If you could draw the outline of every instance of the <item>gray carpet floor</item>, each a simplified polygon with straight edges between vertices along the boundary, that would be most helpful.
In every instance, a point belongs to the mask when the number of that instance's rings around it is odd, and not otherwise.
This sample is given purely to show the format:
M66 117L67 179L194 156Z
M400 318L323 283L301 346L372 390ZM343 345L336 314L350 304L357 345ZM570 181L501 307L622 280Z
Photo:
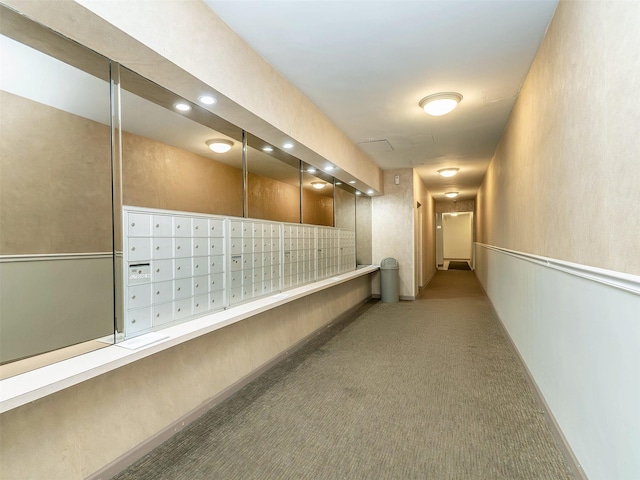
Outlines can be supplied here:
M512 349L472 271L440 271L416 301L385 304L378 302L366 304L354 319L331 328L302 349L215 408L115 478L119 480L306 479L569 479L574 478L546 423L544 413L536 403L520 363Z

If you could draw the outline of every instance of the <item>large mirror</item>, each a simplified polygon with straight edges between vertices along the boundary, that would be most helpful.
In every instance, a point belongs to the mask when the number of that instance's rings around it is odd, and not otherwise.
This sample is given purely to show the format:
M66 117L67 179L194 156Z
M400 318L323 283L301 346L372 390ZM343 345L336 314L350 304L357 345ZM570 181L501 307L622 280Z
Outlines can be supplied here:
M32 22L1 6L0 49L0 171L0 364L66 348L66 355L70 356L113 343L114 321L114 298L110 105L110 61ZM10 376L12 372L2 368L2 376Z
M300 223L300 160L250 134L247 134L247 148L246 165L248 173L247 178L247 216L251 218L293 223Z
M123 200L124 205L202 213L238 216L243 216L242 179L242 131L200 106L186 101L164 88L122 67L120 71L121 105Z
M333 200L334 188L333 184L334 180L332 176L328 173L302 161L301 175L302 193L302 223L315 225L330 226L334 226L334 204Z

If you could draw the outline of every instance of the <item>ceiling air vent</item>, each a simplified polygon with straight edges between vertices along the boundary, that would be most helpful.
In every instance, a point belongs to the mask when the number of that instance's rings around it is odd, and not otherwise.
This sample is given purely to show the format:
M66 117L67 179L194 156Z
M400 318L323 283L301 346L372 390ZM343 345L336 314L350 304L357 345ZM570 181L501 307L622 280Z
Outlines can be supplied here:
M390 152L395 151L387 139L383 139L381 140L373 140L359 143L358 146L365 152L369 154L385 152Z

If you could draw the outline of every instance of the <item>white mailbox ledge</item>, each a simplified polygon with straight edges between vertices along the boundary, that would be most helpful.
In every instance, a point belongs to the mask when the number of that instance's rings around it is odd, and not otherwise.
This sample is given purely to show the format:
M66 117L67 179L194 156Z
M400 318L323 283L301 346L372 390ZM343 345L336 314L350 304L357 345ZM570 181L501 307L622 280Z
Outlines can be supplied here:
M242 320L301 298L371 273L378 270L378 266L366 266L353 271L242 304L155 332L84 354L0 381L0 414L118 368Z

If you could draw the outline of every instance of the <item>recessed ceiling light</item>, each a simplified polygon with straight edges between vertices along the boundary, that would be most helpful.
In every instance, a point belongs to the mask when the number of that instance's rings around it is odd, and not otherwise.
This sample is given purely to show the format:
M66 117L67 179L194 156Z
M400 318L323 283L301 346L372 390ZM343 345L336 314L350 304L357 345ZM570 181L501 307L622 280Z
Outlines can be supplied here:
M215 98L209 95L203 95L198 98L199 102L205 105L212 105L216 103L217 101Z
M458 104L463 98L461 94L453 92L444 92L427 96L419 102L419 106L428 114L434 116L441 116L451 112L451 111L455 109Z
M326 184L326 182L316 181L315 182L311 182L312 187L319 190L324 188Z
M333 170L335 167L331 165L324 167L324 170L328 172Z
M449 192L445 193L445 196L449 198L453 198L457 197L459 193L457 192Z
M261 149L265 152L272 152L273 150L274 149L270 146L266 146Z
M283 148L288 149L294 148L292 147L295 146L291 143L285 143L284 145L283 143Z
M444 168L446 169L441 169L437 171L441 176L446 177L451 177L457 174L459 170L459 168Z
M211 139L206 141L206 143L213 152L218 153L225 153L229 151L234 144L232 141L225 139Z
M370 188L367 192L368 195L373 195L374 193L375 192L371 189Z
M356 180L352 180L347 183L351 184L356 184Z
M177 102L179 103L174 104L174 108L177 110L184 112L191 110L191 106L186 103L182 102Z
M313 167L309 167L308 169L307 167L307 172L310 173L316 173L317 171L317 169Z
M361 195L361 192L359 191L354 192L357 194L355 195Z
M342 185L342 182L338 181L337 182L336 180L335 185Z

